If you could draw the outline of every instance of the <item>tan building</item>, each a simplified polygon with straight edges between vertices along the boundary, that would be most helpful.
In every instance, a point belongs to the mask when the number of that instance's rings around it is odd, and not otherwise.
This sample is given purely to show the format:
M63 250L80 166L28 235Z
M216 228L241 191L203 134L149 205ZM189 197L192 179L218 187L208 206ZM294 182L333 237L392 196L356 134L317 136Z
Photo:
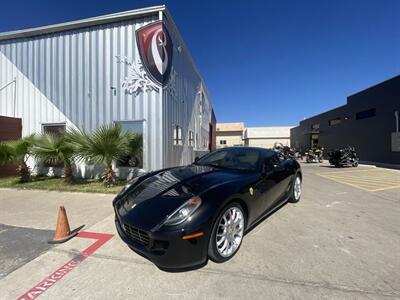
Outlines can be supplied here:
M217 148L221 148L231 146L244 146L243 135L245 129L244 124L243 122L238 122L236 123L217 123L216 136L216 146Z
M291 126L279 126L275 127L249 127L245 129L243 136L245 146L253 146L267 148L272 148L275 143L280 143L286 146L290 146L290 132Z

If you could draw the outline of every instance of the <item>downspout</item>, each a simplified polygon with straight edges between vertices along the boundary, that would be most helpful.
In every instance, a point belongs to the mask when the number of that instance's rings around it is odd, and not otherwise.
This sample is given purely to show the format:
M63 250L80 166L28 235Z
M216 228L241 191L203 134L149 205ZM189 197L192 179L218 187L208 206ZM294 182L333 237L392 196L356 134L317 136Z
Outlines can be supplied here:
M17 82L15 77L13 83L14 81L14 117L16 117L16 101L17 103L16 98L17 100L16 96L17 88L16 90L17 86Z
M0 89L1 92L3 90L12 84L14 84L14 93L13 97L14 95L13 104L13 113L15 118L16 116L16 88L17 82L15 77L12 81L8 83L2 87Z
M399 122L400 124L399 119L399 111L395 111L396 126L396 133L399 133Z

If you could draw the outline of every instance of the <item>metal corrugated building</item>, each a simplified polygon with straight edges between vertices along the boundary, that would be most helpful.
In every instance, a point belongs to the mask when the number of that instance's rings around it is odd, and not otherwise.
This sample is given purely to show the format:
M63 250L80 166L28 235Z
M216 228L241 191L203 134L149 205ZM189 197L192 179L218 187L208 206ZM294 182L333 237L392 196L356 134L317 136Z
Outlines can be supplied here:
M173 21L165 6L156 6L50 26L4 33L0 34L0 115L22 118L23 136L33 133L42 132L45 126L61 124L91 131L100 125L113 122L120 122L124 127L142 131L144 140L144 154L143 169L151 170L193 162L195 151L206 151L211 148L212 132L216 130L212 120L212 106L207 90ZM160 23L162 31L154 33L154 45L140 44L139 30L145 26ZM152 75L151 68L156 69L158 61L162 64L161 74L162 82L157 82ZM143 54L155 59L148 66L143 60ZM141 53L139 47L148 47L149 53ZM178 131L182 138L175 136ZM152 34L150 30L144 34Z
M291 129L291 142L292 146L305 150L316 144L325 148L325 153L335 149L350 146L355 147L358 156L361 162L392 167L398 167L400 164L400 75L396 76L349 96L346 104L312 117L300 121L299 126L295 127Z

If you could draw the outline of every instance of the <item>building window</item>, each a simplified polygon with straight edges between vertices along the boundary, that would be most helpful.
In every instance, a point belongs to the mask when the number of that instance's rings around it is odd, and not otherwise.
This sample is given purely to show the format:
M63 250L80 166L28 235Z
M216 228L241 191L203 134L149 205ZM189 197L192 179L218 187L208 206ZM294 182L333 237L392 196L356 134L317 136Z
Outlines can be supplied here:
M320 126L320 124L313 124L311 127L312 130L319 130Z
M329 126L332 126L337 125L341 123L341 118L335 118L330 120L329 121Z
M194 146L194 135L193 131L189 130L189 146Z
M319 141L319 136L318 134L314 134L312 135L311 136L311 146L318 145Z
M42 126L42 130L44 134L61 135L63 135L66 131L66 125L57 123L57 124L52 123L54 124L48 123L50 124L43 124ZM62 162L52 162L44 161L43 164L44 167L48 168L52 167L56 167L60 168L64 166L64 163Z
M226 145L226 140L220 140L220 144L222 145Z
M176 125L175 124L173 131L173 144L176 145L183 145L183 143L182 128L180 126Z
M370 109L362 111L356 113L356 120L359 120L369 118L376 116L376 110L377 109L374 108Z
M42 125L43 131L43 133L48 134L54 134L58 135L60 134L64 134L66 130L66 125L64 124L44 124Z
M116 162L117 167L139 168L143 168L143 121L141 120L139 121L115 121L114 123L120 125L124 132L129 132L135 135L135 138L130 141L130 147L133 152L125 156Z

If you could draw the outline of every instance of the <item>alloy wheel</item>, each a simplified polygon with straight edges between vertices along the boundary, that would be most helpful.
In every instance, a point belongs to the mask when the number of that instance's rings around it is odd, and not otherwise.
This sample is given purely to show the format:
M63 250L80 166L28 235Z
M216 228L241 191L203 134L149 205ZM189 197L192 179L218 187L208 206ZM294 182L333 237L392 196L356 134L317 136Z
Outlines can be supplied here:
M229 257L233 255L239 247L241 243L243 237L244 229L244 219L243 212L239 208L234 206L227 209L221 218L217 228L216 239L216 247L219 254L223 257Z
M294 187L294 196L295 200L298 200L300 198L302 190L301 184L301 180L299 176L297 176L295 180Z

